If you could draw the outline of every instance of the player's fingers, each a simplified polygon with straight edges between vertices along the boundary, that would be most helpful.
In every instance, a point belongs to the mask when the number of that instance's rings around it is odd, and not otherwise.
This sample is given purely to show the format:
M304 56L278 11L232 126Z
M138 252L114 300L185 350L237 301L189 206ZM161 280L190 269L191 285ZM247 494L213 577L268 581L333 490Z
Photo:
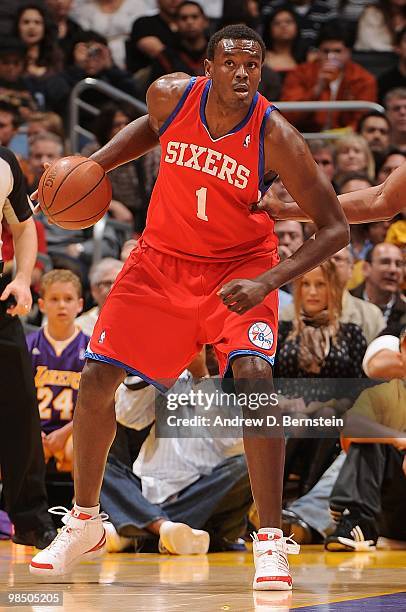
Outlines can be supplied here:
M38 189L34 191L30 196L31 201L37 201L38 199Z
M238 314L242 314L247 309L246 304L241 302L242 301L238 301L228 306L228 308L229 310Z
M222 299L226 298L227 297L235 295L240 289L240 287L239 283L234 280L224 285L217 293L221 298Z
M240 295L240 293L236 293L235 295L230 295L224 298L222 298L223 303L227 306L236 303L240 303L243 296Z

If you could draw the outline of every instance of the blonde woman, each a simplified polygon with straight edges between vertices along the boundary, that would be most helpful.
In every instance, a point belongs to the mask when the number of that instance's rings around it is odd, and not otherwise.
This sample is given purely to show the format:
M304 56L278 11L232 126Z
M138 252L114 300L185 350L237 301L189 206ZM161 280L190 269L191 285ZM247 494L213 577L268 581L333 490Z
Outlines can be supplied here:
M294 294L295 316L292 322L281 322L279 326L279 345L274 377L293 378L362 378L362 361L366 348L366 341L360 327L352 323L340 323L339 319L341 314L343 286L340 282L334 262L327 261L294 282ZM326 391L322 385L312 386L311 393L311 400L322 400Z
M336 141L335 160L336 172L335 181L339 180L344 174L356 172L364 172L372 182L374 180L375 172L375 165L373 156L366 140L361 136L357 134L351 134Z

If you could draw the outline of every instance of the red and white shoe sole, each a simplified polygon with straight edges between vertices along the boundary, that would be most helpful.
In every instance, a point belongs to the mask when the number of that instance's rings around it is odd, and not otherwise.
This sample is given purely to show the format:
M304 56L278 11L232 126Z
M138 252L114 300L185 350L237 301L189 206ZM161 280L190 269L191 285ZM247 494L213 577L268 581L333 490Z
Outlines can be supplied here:
M96 545L96 547L87 552L80 555L69 563L69 564L62 567L54 567L50 564L41 564L31 561L29 568L29 570L32 575L47 576L59 576L67 574L73 571L74 568L82 561L88 561L97 560L105 554L106 550L106 542L104 537L104 541Z
M273 577L270 581L265 578L254 579L253 586L253 590L264 591L292 591L292 581L291 577L287 576L286 577L282 577L279 580L278 577Z

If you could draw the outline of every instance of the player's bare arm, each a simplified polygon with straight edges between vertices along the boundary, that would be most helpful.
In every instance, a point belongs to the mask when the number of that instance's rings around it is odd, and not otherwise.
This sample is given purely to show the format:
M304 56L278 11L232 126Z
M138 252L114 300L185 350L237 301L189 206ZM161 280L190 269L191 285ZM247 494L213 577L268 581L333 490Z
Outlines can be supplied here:
M309 240L293 255L271 270L252 280L242 280L232 281L223 287L220 294L224 302L232 311L242 314L263 300L268 293L304 274L345 246L349 241L349 227L331 184L314 161L311 154L302 137L278 112L272 112L269 119L265 139L265 174L273 171L279 175L289 192L294 197L305 214L315 223L317 230L313 239Z
M386 220L390 220L404 208L404 200L403 195L406 185L406 163L397 169L380 185L341 195L338 197L348 221L353 224ZM302 221L308 221L309 217L305 215L303 210L295 202L289 203L284 203L274 196L271 190L256 206L256 210L265 210L276 219L286 219Z
M149 123L150 127L158 138L159 131L165 122L175 109L182 96L186 89L191 77L184 73L179 72L166 75L154 81L148 89L146 98L149 116Z

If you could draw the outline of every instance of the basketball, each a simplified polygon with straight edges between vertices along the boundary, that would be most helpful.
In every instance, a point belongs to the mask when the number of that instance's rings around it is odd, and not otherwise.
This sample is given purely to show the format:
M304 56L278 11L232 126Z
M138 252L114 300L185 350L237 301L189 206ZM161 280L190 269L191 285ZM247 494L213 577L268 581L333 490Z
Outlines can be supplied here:
M42 175L38 187L38 198L41 209L51 222L64 229L84 229L93 225L103 217L111 203L112 191L110 182L103 168L97 162L82 156L69 156L60 159L53 163Z

